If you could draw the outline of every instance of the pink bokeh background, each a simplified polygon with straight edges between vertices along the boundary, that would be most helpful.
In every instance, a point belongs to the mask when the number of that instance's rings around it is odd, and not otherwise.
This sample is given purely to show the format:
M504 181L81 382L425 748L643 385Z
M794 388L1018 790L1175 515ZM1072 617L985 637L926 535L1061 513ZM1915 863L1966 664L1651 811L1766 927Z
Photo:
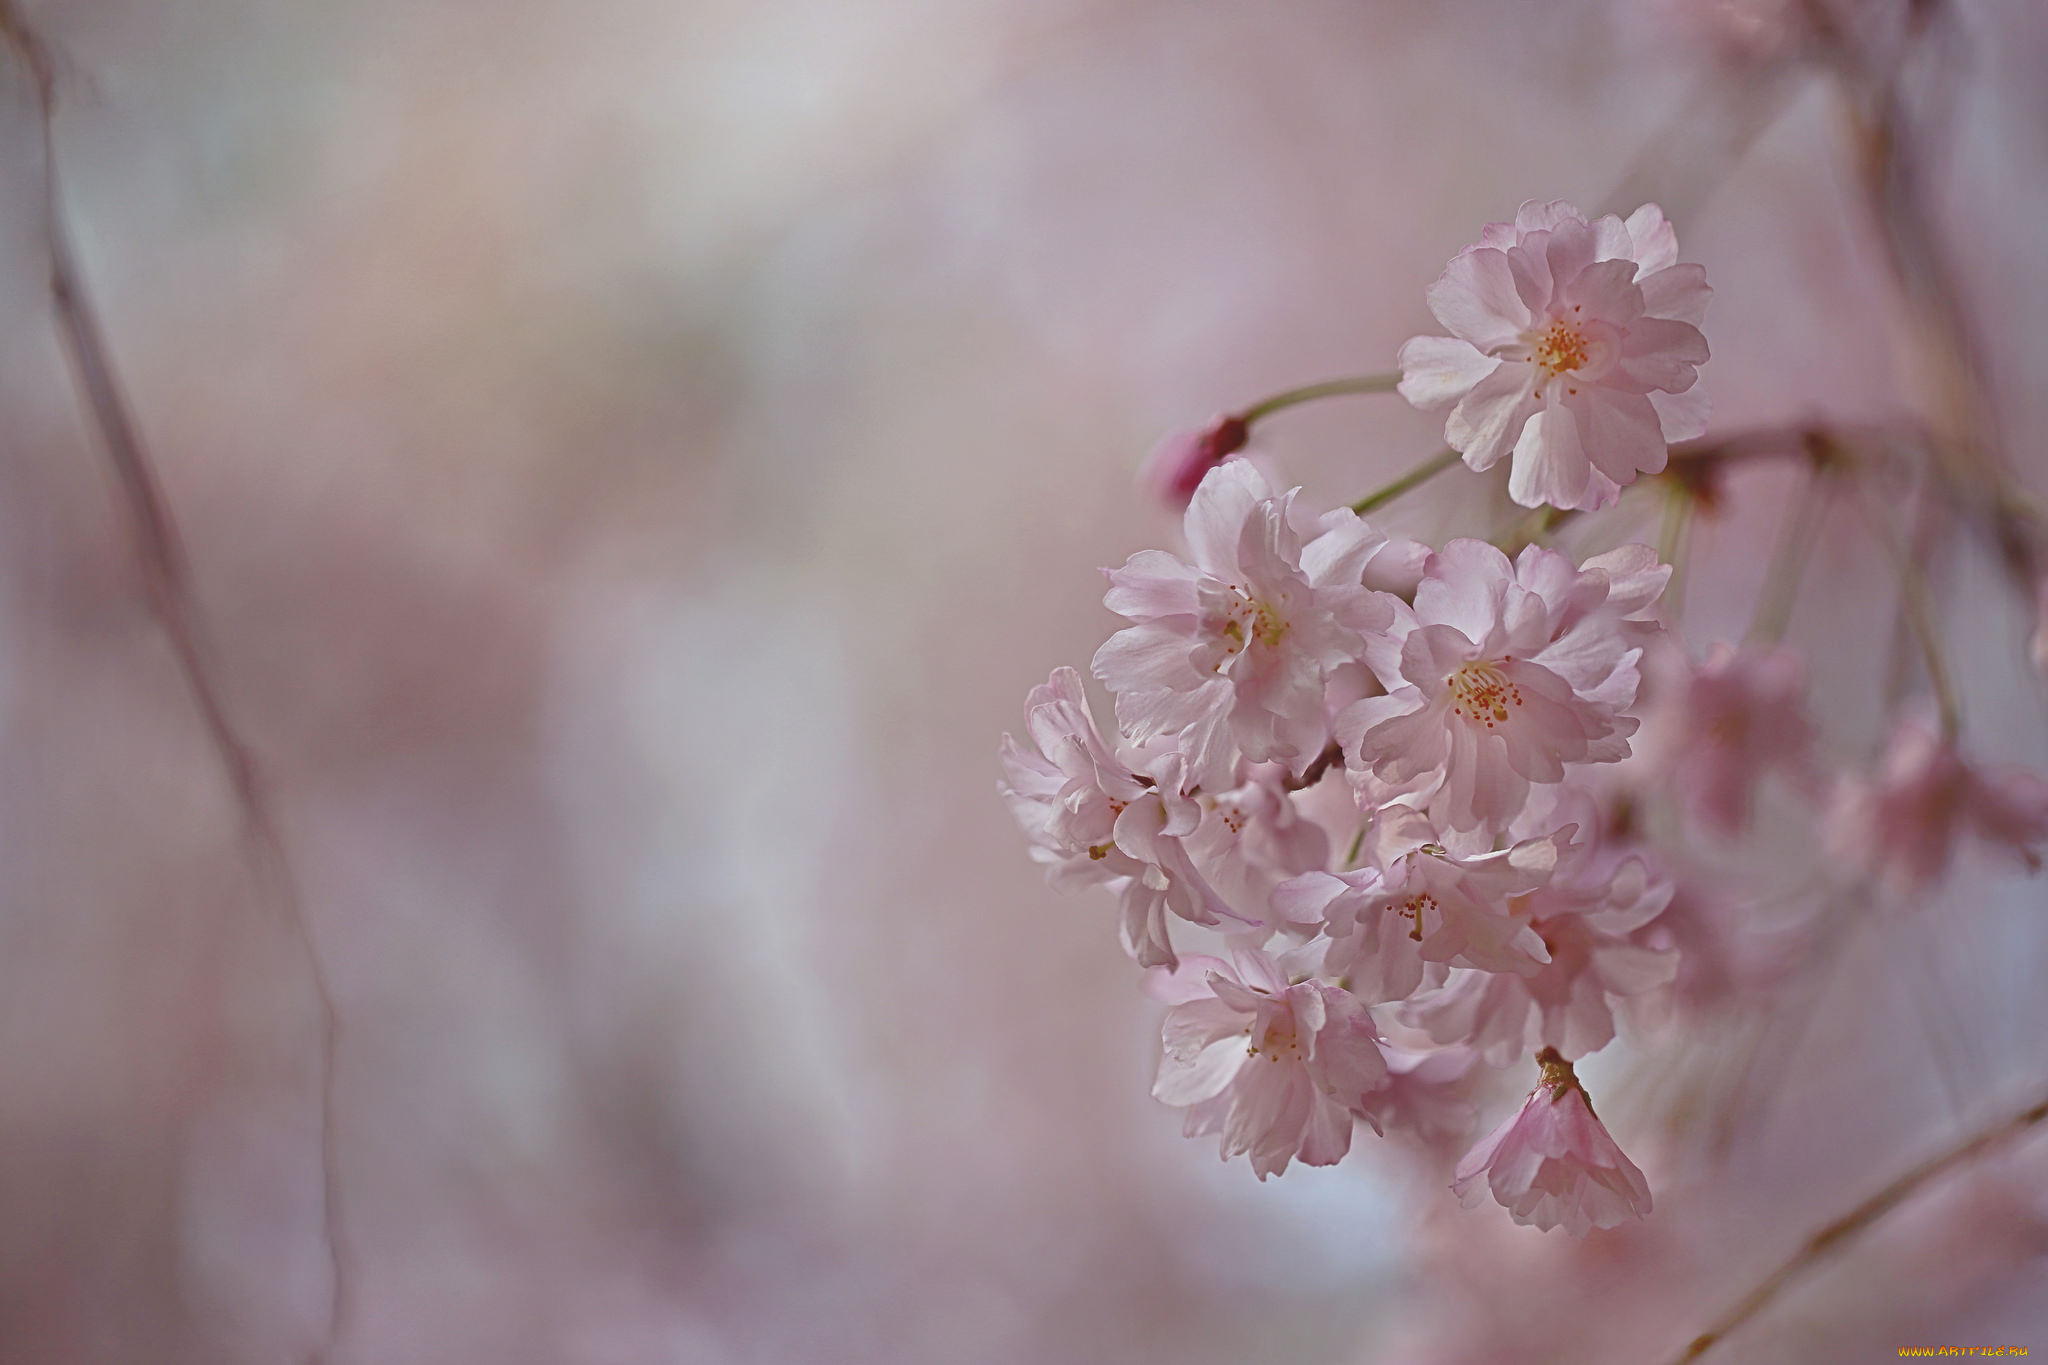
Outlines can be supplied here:
M337 1139L353 1300L338 1361L759 1363L1409 1361L1439 1308L1417 1258L1452 1200L1364 1142L1346 1165L1258 1183L1147 1098L1157 1016L1115 945L1109 904L1049 892L995 794L994 742L1053 664L1083 664L1110 628L1096 568L1175 534L1132 477L1158 434L1293 382L1390 367L1446 257L1530 195L1605 207L1654 131L1699 110L1646 176L1715 285L1706 380L1725 424L1876 417L1911 409L1886 267L1845 176L1830 93L1805 72L1738 87L1736 40L1768 42L1768 5L838 0L46 3L21 6L66 57L58 145L83 263L186 543L222 688L268 780L341 1017ZM273 1361L303 1354L323 1317L316 1022L302 958L243 861L232 797L144 596L127 525L56 346L41 249L34 103L11 66L0 90L0 1360ZM1955 920L1871 930L1736 1156L1659 1203L1724 1211L1688 1265L1592 1336L1615 1359L1659 1359L1807 1231L2041 1069L2042 885L1986 872L1957 887ZM2040 489L2047 418L2048 22L2023 0L1977 0L1937 208L2021 475ZM1909 1216L1729 1359L1874 1361L1920 1339L2048 1345L2042 1154L2035 1150ZM1817 719L1846 753L1870 741L1881 558L1846 529L1823 540L1797 625L1816 656ZM2030 621L1983 564L1956 565L1949 628L1980 743L2004 762L2048 763L2048 725L2022 662ZM1327 504L1358 497L1433 449L1439 419L1369 397L1276 419L1263 455ZM1782 473L1757 470L1699 536L1685 629L1697 641L1741 633L1774 530ZM1501 1223L1499 1274L1542 1286L1559 1313L1598 1317L1602 1283L1552 1266L1562 1240ZM1434 539L1495 507L1460 484L1404 504L1391 523ZM1947 1237L1950 1288L1889 1262ZM1768 126L1739 159L1718 149L1731 110ZM1654 1180L1664 1159L1647 1102L1632 1123Z

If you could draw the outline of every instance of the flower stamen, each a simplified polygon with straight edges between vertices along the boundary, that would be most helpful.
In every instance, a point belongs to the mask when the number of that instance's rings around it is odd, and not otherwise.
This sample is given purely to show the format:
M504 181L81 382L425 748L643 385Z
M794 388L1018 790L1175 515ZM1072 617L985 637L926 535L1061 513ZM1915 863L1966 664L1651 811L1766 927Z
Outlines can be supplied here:
M1560 319L1553 322L1547 331L1536 335L1532 343L1532 360L1553 376L1583 367L1589 358L1590 349L1582 331L1576 324Z
M1476 661L1463 666L1444 680L1454 700L1453 713L1492 729L1510 719L1511 708L1519 708L1524 702L1518 686L1505 672L1504 661Z

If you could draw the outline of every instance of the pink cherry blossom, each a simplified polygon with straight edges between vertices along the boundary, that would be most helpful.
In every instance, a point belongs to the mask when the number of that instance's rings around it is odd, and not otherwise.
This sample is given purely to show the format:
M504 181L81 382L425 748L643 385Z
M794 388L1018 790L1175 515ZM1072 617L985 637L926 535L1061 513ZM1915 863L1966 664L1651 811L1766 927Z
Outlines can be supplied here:
M1284 784L1286 770L1278 764L1250 765L1244 782L1231 790L1197 798L1204 811L1199 829L1185 841L1187 849L1222 896L1247 919L1266 920L1272 890L1293 876L1328 865L1331 840L1322 826L1302 813Z
M1952 743L1915 716L1898 723L1879 771L1873 777L1846 777L1839 783L1827 825L1829 849L1855 868L1881 874L1900 892L1914 892L1936 882L1948 868L1958 838L1965 832L2015 852L2031 870L2041 865L2035 846L2048 840L2048 781L2026 770L1980 768L1965 761Z
M1262 952L1243 951L1231 963L1190 956L1172 974L1156 970L1148 980L1154 994L1171 1003L1161 1031L1164 1050L1153 1094L1164 1103L1187 1110L1185 1130L1190 1137L1220 1131L1222 1157L1247 1154L1259 1179L1282 1172L1296 1158L1309 1165L1333 1165L1349 1151L1354 1117L1387 1073L1378 1035L1365 1004L1344 990L1315 980L1291 982L1278 963Z
M1504 1066L1533 1049L1549 1047L1573 1062L1614 1039L1616 1004L1670 984L1677 972L1679 955L1673 948L1647 946L1631 937L1660 913L1673 897L1672 883L1653 874L1639 855L1614 860L1582 851L1565 862L1547 884L1523 898L1518 906L1545 947L1548 961L1525 975L1460 970L1439 987L1415 997L1400 1012L1400 1018L1438 1041L1470 1044L1492 1065Z
M1563 554L1531 546L1514 562L1483 540L1453 540L1431 560L1411 606L1396 602L1394 622L1366 655L1388 690L1345 707L1333 727L1355 782L1374 797L1387 788L1415 794L1440 826L1454 831L1497 831L1521 813L1532 785L1563 781L1568 765L1626 758L1638 720L1624 713L1636 699L1640 642L1656 631L1650 614L1669 572L1645 546L1627 546L1576 566Z
M1653 1204L1646 1178L1617 1145L1595 1114L1569 1063L1548 1048L1537 1056L1542 1078L1521 1109L1473 1147L1457 1165L1452 1188L1469 1208L1476 1202L1482 1183L1517 1222L1546 1230L1561 1225L1574 1237L1649 1215Z
M1423 983L1425 963L1457 964L1490 972L1535 973L1548 959L1542 940L1512 902L1548 882L1568 830L1556 837L1528 840L1499 851L1463 857L1444 846L1421 813L1393 806L1394 817L1408 831L1409 849L1387 859L1382 867L1340 874L1310 873L1287 883L1274 893L1274 904L1295 920L1312 907L1322 914L1328 939L1324 970L1371 1003L1400 1000Z
M1299 774L1329 740L1325 688L1329 671L1360 656L1364 633L1383 629L1391 619L1390 598L1363 587L1364 570L1387 541L1345 508L1315 521L1306 539L1294 523L1294 491L1278 497L1249 461L1232 460L1208 473L1185 514L1185 532L1193 564L1161 550L1139 552L1110 574L1106 606L1136 623L1112 636L1095 655L1093 670L1115 694L1119 720L1126 734L1140 742L1169 735L1187 760L1189 781L1211 790L1235 786L1235 760L1283 762Z
M1185 509L1206 474L1226 459L1244 449L1249 439L1249 426L1240 415L1222 415L1198 430L1174 432L1161 441L1140 471L1139 481L1155 500L1176 511Z
M1696 389L1697 369L1709 356L1700 326L1710 294L1701 266L1677 263L1676 234L1655 205L1644 205L1625 221L1612 215L1589 222L1569 203L1530 201L1521 207L1513 224L1488 224L1480 241L1455 257L1427 295L1431 311L1453 335L1414 337L1400 349L1401 395L1426 411L1453 406L1444 434L1473 470L1485 470L1513 451L1509 493L1520 505L1595 508L1611 503L1638 472L1658 472L1666 463L1668 442L1698 435L1704 429L1705 407Z
M1149 774L1136 772L1099 735L1076 670L1061 667L1026 697L1027 729L1037 752L1004 734L1000 754L1006 775L999 789L1029 840L1031 858L1047 866L1050 882L1062 891L1093 884L1105 885L1120 897L1124 946L1143 966L1170 964L1176 959L1167 931L1167 915L1210 926L1232 911L1196 868L1181 840L1197 831L1203 815L1198 801L1181 794L1181 756L1166 750L1153 756Z
M1675 681L1665 759L1672 771L1676 792L1698 819L1712 830L1732 838L1748 829L1753 793L1762 776L1773 770L1805 774L1814 730L1803 709L1806 686L1803 664L1797 654L1787 649L1741 650L1717 643L1702 662Z

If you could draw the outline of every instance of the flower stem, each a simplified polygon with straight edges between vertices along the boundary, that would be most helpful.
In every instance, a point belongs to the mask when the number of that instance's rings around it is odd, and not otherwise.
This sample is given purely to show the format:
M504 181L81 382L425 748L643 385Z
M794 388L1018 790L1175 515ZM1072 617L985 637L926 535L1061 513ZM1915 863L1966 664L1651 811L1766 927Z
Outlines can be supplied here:
M1685 560L1689 558L1690 536L1694 499L1688 485L1683 480L1671 480L1667 488L1665 513L1660 532L1658 558L1673 568L1663 596L1670 622L1676 623L1682 614Z
M1360 515L1364 515L1398 498L1459 462L1461 457L1458 451L1447 448L1412 468L1389 483L1351 504L1351 510Z
M1400 376L1397 372L1348 377L1299 387L1275 393L1242 409L1238 415L1248 425L1274 413L1292 407L1330 397L1391 392L1399 382Z
M1517 556L1530 545L1548 545L1555 531L1582 514L1576 509L1563 509L1548 505L1536 507L1517 520L1512 526L1490 538L1490 542L1511 558Z
M1343 761L1342 748L1332 740L1306 767L1299 778L1288 778L1284 784L1289 791L1307 790L1318 784L1333 765L1341 765Z
M42 156L41 215L49 286L57 335L72 372L86 426L97 436L118 494L126 505L144 592L241 813L240 835L259 898L273 902L305 958L318 1025L319 1077L318 1151L321 1174L318 1209L327 1264L328 1296L325 1346L314 1358L323 1361L339 1339L350 1301L351 1279L344 1232L337 1113L337 1077L341 1028L334 994L271 797L251 749L231 718L213 659L203 643L188 563L171 507L120 384L109 344L92 305L73 248L60 183L55 134L57 55L9 0L0 0L0 46L10 49L35 84L37 131Z
M1982 1129L1946 1151L1918 1165L1845 1214L1811 1234L1797 1251L1671 1360L1671 1365L1684 1365L1698 1359L1771 1302L1786 1287L1853 1236L1865 1229L1935 1178L2048 1120L2048 1098L2043 1099Z
M1361 824L1345 855L1341 865L1342 869L1348 871L1354 869L1358 866L1359 857L1367 830L1367 825Z

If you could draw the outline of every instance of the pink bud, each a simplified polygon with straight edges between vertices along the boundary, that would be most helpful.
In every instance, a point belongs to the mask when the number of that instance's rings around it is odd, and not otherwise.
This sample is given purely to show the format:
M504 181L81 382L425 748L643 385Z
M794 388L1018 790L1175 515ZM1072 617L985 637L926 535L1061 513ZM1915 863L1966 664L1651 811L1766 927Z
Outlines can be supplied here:
M1232 414L1217 417L1203 429L1176 432L1161 441L1140 471L1140 483L1161 503L1174 510L1185 509L1204 476L1224 460L1245 448L1249 438L1249 424L1240 416Z

